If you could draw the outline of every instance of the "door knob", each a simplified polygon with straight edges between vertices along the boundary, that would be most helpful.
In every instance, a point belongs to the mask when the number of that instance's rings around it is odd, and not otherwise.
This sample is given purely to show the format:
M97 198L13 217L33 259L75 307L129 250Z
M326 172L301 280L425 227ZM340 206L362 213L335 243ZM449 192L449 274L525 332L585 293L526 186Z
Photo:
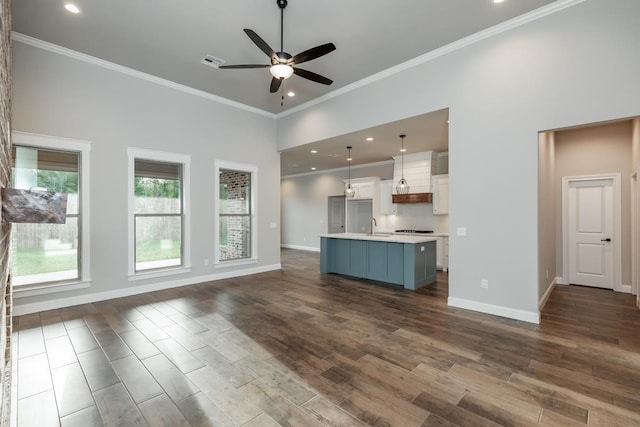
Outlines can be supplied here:
M601 241L606 242L611 242L611 238L607 238L605 239L601 239Z

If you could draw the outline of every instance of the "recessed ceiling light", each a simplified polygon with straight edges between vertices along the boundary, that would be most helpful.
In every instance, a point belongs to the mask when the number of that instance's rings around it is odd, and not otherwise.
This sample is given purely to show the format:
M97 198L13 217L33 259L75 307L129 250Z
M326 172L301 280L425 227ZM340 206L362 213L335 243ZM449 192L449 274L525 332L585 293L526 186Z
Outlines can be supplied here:
M497 4L500 3L501 3L505 0L493 0L493 3Z
M311 150L312 155L313 154L316 154L317 152L317 150Z
M294 97L295 96L295 92L291 91L290 91L286 94L290 97Z
M316 167L312 167L311 170L315 171L316 169Z
M372 141L375 139L372 137L368 137L367 136L366 141Z
M403 148L399 151L402 152L406 152L406 148Z
M66 3L64 6L66 10L72 13L76 14L80 13L80 11L78 7L75 4L71 3Z

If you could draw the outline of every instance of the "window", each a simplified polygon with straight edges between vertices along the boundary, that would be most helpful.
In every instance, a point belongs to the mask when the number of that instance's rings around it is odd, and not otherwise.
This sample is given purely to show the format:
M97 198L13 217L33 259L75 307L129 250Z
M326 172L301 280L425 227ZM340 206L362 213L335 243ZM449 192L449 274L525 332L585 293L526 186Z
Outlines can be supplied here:
M216 244L216 266L234 265L238 263L255 262L257 258L256 225L255 204L255 183L257 179L257 168L253 166L219 161L216 164L216 213L218 225Z
M131 228L130 232L131 244L131 253L130 274L179 269L188 266L188 258L186 254L187 217L185 213L185 199L189 160L188 156L131 149L129 152L131 173L130 192ZM175 161L182 158L181 162Z
M12 187L25 190L34 189L67 193L66 224L42 224L20 223L13 224L11 237L12 263L11 268L12 282L18 293L31 294L50 292L50 288L66 287L75 288L88 286L89 276L88 213L88 194L84 191L88 186L88 169L90 145L86 142L30 134L19 132L14 132L12 151ZM49 288L43 292L37 291Z

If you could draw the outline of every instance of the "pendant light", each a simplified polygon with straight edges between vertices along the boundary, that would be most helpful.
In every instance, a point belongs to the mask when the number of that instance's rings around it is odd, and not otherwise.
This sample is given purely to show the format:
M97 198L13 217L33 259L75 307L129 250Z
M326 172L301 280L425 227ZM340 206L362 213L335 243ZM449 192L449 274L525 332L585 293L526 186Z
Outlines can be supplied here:
M403 134L399 136L401 139L401 178L398 183L396 187L396 194L408 194L410 189L410 188L407 182L404 178L403 171L403 158L405 149L404 148L404 138L407 136Z
M347 158L348 164L348 183L345 187L344 194L346 198L353 198L355 195L355 190L352 188L351 183L350 167L352 159L351 156L351 152L352 146L347 146L348 154Z

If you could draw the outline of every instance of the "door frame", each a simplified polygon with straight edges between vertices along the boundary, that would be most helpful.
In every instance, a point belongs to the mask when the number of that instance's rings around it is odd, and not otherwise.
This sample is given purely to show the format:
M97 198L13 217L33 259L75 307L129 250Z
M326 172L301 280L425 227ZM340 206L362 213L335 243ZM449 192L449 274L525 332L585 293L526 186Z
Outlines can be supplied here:
M337 195L333 196L328 196L327 201L327 233L331 233L331 225L332 205L331 200L337 200L342 199L342 207L341 211L342 215L342 233L344 233L346 229L346 197L343 195Z
M640 168L636 168L633 172L630 179L631 191L631 214L630 218L631 224L631 293L636 295L636 304L640 309L640 272L638 267L640 262L640 181Z
M566 176L562 177L562 284L569 284L570 255L569 238L569 217L568 213L569 205L569 185L573 182L581 182L593 180L613 179L613 234L614 258L613 262L614 266L613 290L617 292L622 292L631 293L631 285L623 286L621 282L622 266L622 249L621 240L622 232L621 227L622 223L621 212L622 201L621 194L621 173L611 173L609 174L602 174L571 176Z

